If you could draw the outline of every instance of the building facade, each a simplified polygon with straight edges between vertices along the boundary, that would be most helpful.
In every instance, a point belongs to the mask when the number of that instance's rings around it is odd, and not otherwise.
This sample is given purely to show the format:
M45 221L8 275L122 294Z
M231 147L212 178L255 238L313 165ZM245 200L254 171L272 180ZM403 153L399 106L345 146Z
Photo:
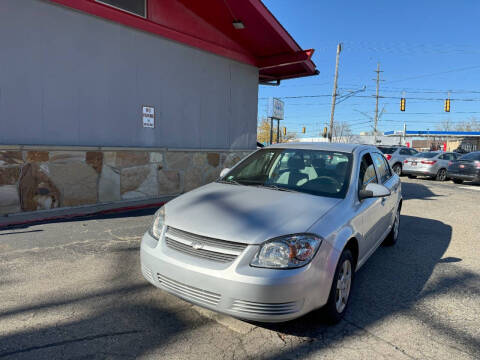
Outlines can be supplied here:
M104 1L88 0L3 0L0 4L0 41L2 48L0 59L0 77L0 215L54 208L159 198L178 194L215 179L222 168L230 166L256 147L258 84L315 74L315 67L310 58L313 51L302 50L259 0L229 1L200 7L197 1L175 0ZM269 36L259 38L258 31Z

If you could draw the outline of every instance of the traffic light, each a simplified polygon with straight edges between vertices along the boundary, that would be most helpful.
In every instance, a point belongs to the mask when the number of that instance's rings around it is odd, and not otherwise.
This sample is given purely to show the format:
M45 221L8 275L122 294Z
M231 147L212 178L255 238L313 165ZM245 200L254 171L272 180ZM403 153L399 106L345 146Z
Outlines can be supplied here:
M304 133L304 135L306 131L306 127L304 126L302 129L302 133Z
M287 131L286 127L283 127L283 135L286 136Z
M400 110L403 111L405 111L406 101L406 99L405 98L401 98L400 106Z
M322 136L324 137L322 138L326 138L327 137L327 133L328 131L327 127L324 127Z
M450 99L446 99L445 102L444 108L445 112L450 112Z

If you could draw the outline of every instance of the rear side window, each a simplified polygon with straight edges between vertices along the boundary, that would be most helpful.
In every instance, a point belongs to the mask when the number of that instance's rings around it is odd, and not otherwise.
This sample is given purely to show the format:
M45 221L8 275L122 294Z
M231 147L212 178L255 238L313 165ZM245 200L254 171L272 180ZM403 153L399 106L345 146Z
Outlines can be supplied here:
M384 154L393 154L395 152L396 148L392 147L378 147L379 150Z
M411 155L411 153L409 149L401 149L399 153L401 154L399 155Z
M384 157L378 153L374 153L372 154L376 169L377 169L381 182L384 183L391 177L391 174L390 169Z
M423 153L419 153L415 156L417 157L422 158L432 158L438 155L438 153L436 152L425 152Z
M460 156L460 160L480 160L480 152L474 152L466 154L461 157Z

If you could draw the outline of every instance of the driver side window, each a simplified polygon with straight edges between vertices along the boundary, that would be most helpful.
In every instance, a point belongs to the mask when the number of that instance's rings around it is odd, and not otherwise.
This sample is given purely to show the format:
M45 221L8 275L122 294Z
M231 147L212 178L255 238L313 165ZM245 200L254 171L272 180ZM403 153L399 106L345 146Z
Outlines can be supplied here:
M367 154L363 155L360 165L358 191L363 190L370 183L378 183L377 176L371 155L367 153Z

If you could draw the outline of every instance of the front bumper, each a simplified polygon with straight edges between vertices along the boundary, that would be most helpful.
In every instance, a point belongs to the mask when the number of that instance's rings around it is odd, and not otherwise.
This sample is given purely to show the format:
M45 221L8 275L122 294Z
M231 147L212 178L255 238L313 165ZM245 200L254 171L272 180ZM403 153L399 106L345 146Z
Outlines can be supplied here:
M451 179L457 179L471 181L480 181L480 174L464 174L452 172L448 172L447 170L447 177Z
M258 245L249 245L232 263L217 263L178 252L166 246L164 240L158 242L147 233L143 237L141 245L141 265L143 276L152 284L191 303L239 318L262 322L281 322L297 318L323 305L327 302L339 253L324 241L311 263L301 268L285 270L255 268L248 265L258 249Z

